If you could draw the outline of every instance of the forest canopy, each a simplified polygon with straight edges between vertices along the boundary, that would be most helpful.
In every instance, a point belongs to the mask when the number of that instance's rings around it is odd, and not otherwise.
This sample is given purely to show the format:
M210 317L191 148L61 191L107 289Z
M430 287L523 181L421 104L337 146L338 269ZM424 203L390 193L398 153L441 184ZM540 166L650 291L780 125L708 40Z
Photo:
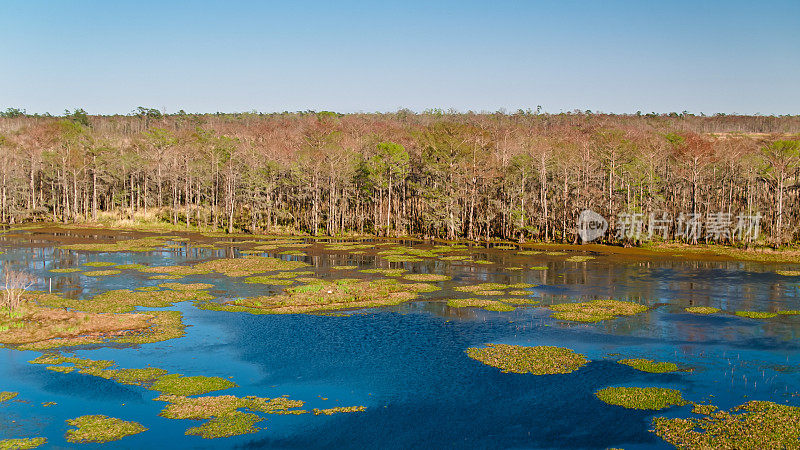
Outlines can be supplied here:
M349 114L330 112L207 114L165 114L154 108L139 107L129 115L93 116L78 108L59 117L28 114L12 107L0 114L0 222L16 224L33 221L88 222L110 217L125 219L146 218L188 227L210 227L249 232L282 231L326 235L351 233L455 239L576 242L578 216L587 208L609 219L611 230L602 240L639 242L640 237L614 232L624 225L620 217L643 219L643 228L653 239L654 217L669 218L669 225L658 228L655 239L732 242L734 235L700 232L688 239L680 230L682 217L725 217L732 228L738 216L760 217L760 240L773 245L799 241L800 116L698 116L686 113L614 115L585 112L546 114L531 110L514 113L461 113L440 111Z

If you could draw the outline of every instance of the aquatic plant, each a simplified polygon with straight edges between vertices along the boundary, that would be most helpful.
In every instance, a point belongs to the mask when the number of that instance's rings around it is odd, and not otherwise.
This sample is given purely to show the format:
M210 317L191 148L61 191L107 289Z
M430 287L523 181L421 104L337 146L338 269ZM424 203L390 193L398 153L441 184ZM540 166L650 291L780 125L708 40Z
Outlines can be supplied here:
M512 311L516 309L515 307L499 301L490 300L473 298L467 299L454 299L448 300L447 305L451 307L461 308L466 307L480 308L489 311L503 312Z
M781 311L775 311L780 315L800 315L800 310L779 310Z
M147 238L118 240L112 243L95 243L73 244L59 246L59 248L80 251L113 252L145 252L152 251L165 244L165 239L158 237L145 237Z
M777 270L776 273L783 276L794 277L800 277L800 270Z
M530 267L530 270L546 270L549 268L546 266L534 266Z
M149 388L149 389L168 394L183 396L188 396L205 394L210 392L228 389L239 385L229 380L219 377L197 376L184 376L180 374L170 374L158 378Z
M181 275L170 275L162 274L164 275L159 275L149 276L148 279L151 280L177 280L185 277Z
M137 422L130 422L102 415L88 415L73 419L67 420L67 424L77 428L68 430L65 437L68 442L75 443L105 443L119 440L125 437L141 433L148 430Z
M402 278L413 281L432 282L438 282L450 280L452 277L445 275L435 274L422 273L418 274L406 274Z
M709 404L694 404L692 410L693 413L703 415L710 415L718 410L717 406Z
M363 412L367 408L363 406L351 406L349 407L338 407L323 409L313 408L313 414L318 415L331 415L341 413Z
M381 274L385 276L398 277L408 271L402 268L394 269L384 269L377 268L373 269L367 269L359 271L363 273L374 274Z
M736 316L749 318L754 319L765 319L777 317L777 313L768 312L746 311L736 311L735 314Z
M597 391L595 394L600 400L608 404L619 406L630 409L636 409L659 410L675 406L681 406L690 403L684 400L680 391L673 389L650 387L609 387Z
M112 262L107 262L98 261L94 262L87 262L83 264L84 266L91 267L106 267L115 266L116 264Z
M441 257L438 259L445 261L463 261L471 259L472 258L468 255L451 255L447 256Z
M165 289L169 289L175 291L198 291L210 289L214 287L214 284L202 283L164 283L157 285L160 287Z
M182 321L182 314L178 311L149 311L144 315L147 319L148 323L148 327L135 333L112 339L115 342L129 344L143 344L167 341L185 336L185 326Z
M704 306L694 306L685 308L685 311L695 314L711 314L719 312L720 310L719 308Z
M261 430L254 425L264 420L264 419L256 414L237 411L233 411L224 415L212 418L206 422L199 426L190 428L184 433L187 435L196 435L206 439L222 438L255 433Z
M507 373L530 373L535 375L564 374L573 372L589 362L586 357L567 348L548 346L529 347L503 344L487 344L484 348L469 347L466 352L469 357L490 366L498 368Z
M729 411L711 412L707 417L686 419L659 417L653 419L652 424L654 433L669 443L680 448L716 448L739 449L797 448L800 435L800 408L766 401L750 401Z
M246 256L248 257L232 259L230 258L213 260L200 263L194 266L195 269L213 271L224 274L230 277L244 277L266 272L284 270L291 270L308 266L306 263L297 261L287 261L277 258L253 256Z
M276 278L268 276L254 276L245 278L244 282L250 284L256 284L279 285L291 285L297 281L293 279L280 278Z
M91 277L97 277L104 276L117 275L121 273L121 271L119 270L97 270L95 271L87 271L83 272L83 275Z
M5 402L14 398L18 396L18 392L0 391L0 403Z
M637 303L615 300L594 300L592 301L577 303L568 303L552 305L548 307L555 312L552 317L560 320L571 321L586 322L590 323L605 320L614 319L618 316L628 316L647 311L648 307Z
M595 257L591 256L585 256L577 255L575 256L571 256L565 259L566 262L584 262L595 259Z
M158 368L148 367L150 368L132 369L115 369L107 370L106 373L110 378L122 384L143 386L144 385L153 383L158 379L168 374L166 370Z
M331 270L354 270L358 268L358 266L356 265L335 265L330 267Z
M43 437L37 437L33 438L26 438L6 439L0 440L0 450L23 450L34 449L47 443L47 439Z
M651 373L665 373L678 371L679 369L676 364L669 362L656 362L646 359L623 359L618 361L619 364L623 364L638 370Z
M175 265L171 266L161 266L147 267L140 269L141 272L148 273L166 274L176 276L204 275L213 272L210 270L199 269L192 266L182 265Z
M53 273L71 273L80 272L83 270L79 268L60 268L58 269L51 269L50 272Z
M140 264L120 264L122 265L117 265L115 268L119 270L133 270L140 271L147 268L147 266Z
M482 283L480 284L454 287L453 289L457 291L474 293L482 291L500 291L506 289L507 285L502 284L498 283Z
M515 254L525 256L538 255L543 253L543 251L529 250L521 250L523 251L519 251Z

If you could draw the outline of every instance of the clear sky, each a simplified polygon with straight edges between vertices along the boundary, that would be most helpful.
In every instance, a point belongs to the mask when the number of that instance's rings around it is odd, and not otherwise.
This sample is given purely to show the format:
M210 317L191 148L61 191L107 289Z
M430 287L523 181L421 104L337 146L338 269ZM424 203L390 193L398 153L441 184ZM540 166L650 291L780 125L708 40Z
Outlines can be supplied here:
M334 110L341 112L393 111L405 107L418 111L428 108L486 111L544 108L548 113L577 109L619 113L658 112L800 114L800 0L770 1L559 0L547 1L347 1L241 1L3 0L0 6L0 108L15 107L41 113L81 107L93 114L128 113L139 105L177 112Z

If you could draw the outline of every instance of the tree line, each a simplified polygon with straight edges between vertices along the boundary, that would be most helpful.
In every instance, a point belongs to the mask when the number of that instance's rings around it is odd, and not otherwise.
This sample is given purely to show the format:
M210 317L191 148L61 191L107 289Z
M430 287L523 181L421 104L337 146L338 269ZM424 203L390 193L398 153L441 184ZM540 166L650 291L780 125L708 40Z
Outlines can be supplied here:
M460 113L440 110L346 115L329 112L210 114L163 114L155 109L141 107L129 115L93 116L80 109L57 116L33 116L12 108L0 115L0 222L16 224L33 221L86 222L112 213L124 218L153 217L177 225L252 232L289 231L321 235L364 234L454 239L576 242L578 217L587 208L609 219L612 228L603 241L635 243L642 237L616 232L633 216L644 220L643 230L653 229L652 217L663 218L656 237L669 240L732 241L735 236L700 233L689 237L681 232L683 216L707 218L722 214L735 224L737 216L759 216L760 240L776 245L800 240L800 116L699 116L686 113L614 115L586 112L543 114L537 110L512 113Z

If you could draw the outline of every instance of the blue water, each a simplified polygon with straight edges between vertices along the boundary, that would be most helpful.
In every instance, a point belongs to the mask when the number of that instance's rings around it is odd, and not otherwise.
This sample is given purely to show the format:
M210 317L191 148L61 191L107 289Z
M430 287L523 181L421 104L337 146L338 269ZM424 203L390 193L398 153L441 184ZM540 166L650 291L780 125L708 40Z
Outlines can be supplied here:
M178 374L230 377L239 387L213 394L283 396L306 401L305 409L364 404L366 412L328 416L269 416L258 434L212 440L183 435L186 429L202 422L164 419L157 415L165 404L153 400L158 393L86 375L56 373L26 362L40 354L0 348L0 390L20 392L17 400L0 404L0 438L46 436L51 448L74 447L64 440L65 420L87 414L102 414L142 423L149 431L105 446L124 448L156 447L195 448L454 448L670 448L649 430L653 416L689 417L691 405L659 412L630 410L604 404L593 393L607 386L659 386L680 389L689 401L707 401L726 409L756 398L800 406L799 317L789 316L763 321L726 315L698 316L681 312L688 305L710 305L729 310L800 309L797 281L774 274L775 265L733 262L689 262L598 257L587 263L564 263L562 257L519 256L489 250L482 256L502 264L482 266L442 261L406 264L412 271L449 274L454 278L424 300L395 307L370 309L343 316L299 315L257 315L199 310L189 303L176 304L189 328L184 338L142 346L85 348L75 352L79 357L114 360L121 367L156 366ZM212 250L104 254L58 250L45 239L42 243L8 246L2 258L39 276L39 290L49 288L81 299L109 289L130 288L163 283L131 270L117 276L93 278L77 274L51 274L48 269L77 266L89 260L156 265L184 264L224 255ZM567 324L552 320L544 308L522 308L506 313L447 307L441 299L465 295L451 291L451 286L485 281L541 283L530 294L547 302L565 297L637 299L655 307L646 313L596 324ZM487 343L563 346L585 354L592 362L572 374L542 376L507 374L466 357L465 349ZM327 270L331 264L357 263L363 268L376 267L374 255L334 255L318 251L305 258L320 277L346 277L354 274ZM223 297L256 295L281 289L247 284L219 275L202 275L176 281L215 283L214 293ZM638 357L675 362L691 371L666 374L647 374L616 363L617 359ZM503 271L503 266L548 265L548 271ZM58 405L45 408L40 404L53 401Z

